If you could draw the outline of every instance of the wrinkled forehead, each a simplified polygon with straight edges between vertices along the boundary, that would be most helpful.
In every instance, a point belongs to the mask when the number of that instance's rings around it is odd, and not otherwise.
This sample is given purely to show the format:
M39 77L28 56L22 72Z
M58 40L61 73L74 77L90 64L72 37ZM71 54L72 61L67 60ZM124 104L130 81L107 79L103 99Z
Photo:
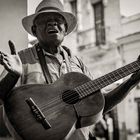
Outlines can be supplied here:
M59 13L55 12L48 12L46 13L42 13L36 16L35 20L34 18L34 23L38 21L42 21L51 19L58 20L62 20L65 24L66 22L66 21L64 17Z

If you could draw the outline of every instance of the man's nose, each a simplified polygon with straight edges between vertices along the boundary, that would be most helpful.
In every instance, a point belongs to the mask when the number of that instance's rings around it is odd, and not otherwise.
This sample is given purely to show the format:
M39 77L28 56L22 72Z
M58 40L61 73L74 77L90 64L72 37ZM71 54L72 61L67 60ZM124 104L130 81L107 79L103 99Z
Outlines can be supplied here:
M57 24L57 22L55 21L51 21L47 23L47 26L56 26Z

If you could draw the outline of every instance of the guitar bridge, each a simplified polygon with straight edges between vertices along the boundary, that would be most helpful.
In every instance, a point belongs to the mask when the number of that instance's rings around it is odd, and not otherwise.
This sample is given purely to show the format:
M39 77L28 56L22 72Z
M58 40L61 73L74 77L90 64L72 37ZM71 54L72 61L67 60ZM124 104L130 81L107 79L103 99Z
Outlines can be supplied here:
M29 106L36 120L38 121L42 124L45 129L47 129L51 128L51 125L50 124L45 117L45 116L39 108L35 103L32 98L27 99L25 100L26 102Z

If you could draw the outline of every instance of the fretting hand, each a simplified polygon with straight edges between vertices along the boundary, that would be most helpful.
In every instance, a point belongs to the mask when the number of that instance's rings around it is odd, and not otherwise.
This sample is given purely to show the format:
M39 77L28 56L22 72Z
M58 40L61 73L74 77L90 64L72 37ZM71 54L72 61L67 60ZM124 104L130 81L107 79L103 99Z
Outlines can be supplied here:
M16 54L16 50L14 45L11 41L7 42L9 43L9 47L10 47L11 54L7 54L0 51L0 64L3 65L6 70L10 73L14 75L19 76L22 74L22 64L20 59L17 53Z
M130 78L131 81L135 84L136 82L136 85L139 81L140 83L140 70L139 70L135 72Z
M137 84L139 81L140 83L140 69L134 73L130 78L130 80L133 82L131 83ZM140 55L137 60L140 61Z

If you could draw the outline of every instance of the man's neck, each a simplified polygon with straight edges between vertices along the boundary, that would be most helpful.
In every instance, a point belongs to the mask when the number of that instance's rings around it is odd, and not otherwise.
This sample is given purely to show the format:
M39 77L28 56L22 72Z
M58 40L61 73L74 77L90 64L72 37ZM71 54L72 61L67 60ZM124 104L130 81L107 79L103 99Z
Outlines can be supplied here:
M50 44L44 44L46 45L42 44L39 43L40 47L45 51L51 54L55 55L60 54L60 49L61 45L56 45L52 44L54 45Z

